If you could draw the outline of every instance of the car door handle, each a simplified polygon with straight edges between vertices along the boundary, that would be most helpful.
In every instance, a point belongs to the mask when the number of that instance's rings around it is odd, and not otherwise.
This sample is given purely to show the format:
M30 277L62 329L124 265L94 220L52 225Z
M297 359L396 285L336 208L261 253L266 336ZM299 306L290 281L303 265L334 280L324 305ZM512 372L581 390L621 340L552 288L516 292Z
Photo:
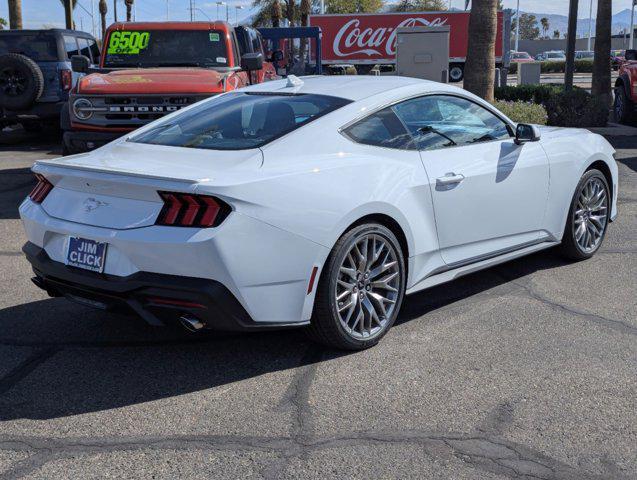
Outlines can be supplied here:
M449 172L442 177L436 178L436 186L444 186L461 183L465 179L464 175L460 174L456 174L452 172Z

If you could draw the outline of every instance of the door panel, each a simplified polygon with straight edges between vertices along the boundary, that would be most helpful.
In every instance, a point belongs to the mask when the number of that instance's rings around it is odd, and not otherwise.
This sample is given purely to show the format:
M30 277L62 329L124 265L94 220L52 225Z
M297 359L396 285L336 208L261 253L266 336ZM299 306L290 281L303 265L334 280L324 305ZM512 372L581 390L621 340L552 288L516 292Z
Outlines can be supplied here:
M445 262L450 265L468 262L537 241L541 234L548 193L549 171L548 159L539 143L529 143L519 146L510 139L419 152L430 181L441 253Z

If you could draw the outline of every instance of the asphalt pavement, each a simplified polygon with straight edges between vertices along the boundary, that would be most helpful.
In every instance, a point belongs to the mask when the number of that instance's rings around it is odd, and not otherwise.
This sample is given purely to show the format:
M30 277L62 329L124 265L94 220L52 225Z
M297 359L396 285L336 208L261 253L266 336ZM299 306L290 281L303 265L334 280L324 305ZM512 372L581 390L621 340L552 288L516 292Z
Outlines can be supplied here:
M31 136L18 132L0 133L0 480L18 478L278 478L551 479L637 479L637 129L608 128L604 132L617 148L620 165L619 217L610 227L603 249L590 261L569 263L550 250L478 273L407 298L396 325L377 347L358 353L329 352L307 342L299 331L246 334L214 334L199 336L170 328L152 328L135 318L95 311L60 299L52 299L32 285L30 267L19 251L25 239L16 208L35 182L28 170L36 158L52 158L60 153L56 134Z

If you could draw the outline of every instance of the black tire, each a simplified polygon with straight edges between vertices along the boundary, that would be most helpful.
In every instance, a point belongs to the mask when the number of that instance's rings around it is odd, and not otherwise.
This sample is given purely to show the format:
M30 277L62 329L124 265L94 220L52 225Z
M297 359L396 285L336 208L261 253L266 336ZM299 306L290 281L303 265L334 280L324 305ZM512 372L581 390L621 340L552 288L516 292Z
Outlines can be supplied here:
M464 65L462 64L452 64L449 68L449 81L454 83L462 81L464 77Z
M621 85L616 87L614 91L615 95L613 107L613 113L616 121L623 124L631 124L634 120L634 105L630 98L626 95L625 86Z
M8 110L25 110L32 106L42 95L44 87L44 78L42 72L36 63L29 58L23 55L15 53L9 53L0 56L0 106Z
M612 202L610 191L606 178L602 172L596 169L586 171L580 180L574 192L569 211L560 248L562 255L571 260L584 260L592 257L598 251L602 244L608 227L608 219L610 216L610 210ZM593 251L586 252L580 247L575 238L575 213L580 192L584 185L593 177L599 179L603 185L605 190L607 201L606 220L600 241Z
M376 345L392 326L396 319L404 296L406 280L404 256L399 242L394 234L387 228L379 224L370 223L357 226L346 232L335 244L322 271L317 288L315 303L311 322L306 331L310 339L323 345L333 348L347 350L362 350ZM338 315L336 297L330 293L335 291L341 265L345 257L354 243L370 233L380 237L392 247L398 263L399 285L396 299L393 310L382 330L368 339L358 339L349 334L342 325Z

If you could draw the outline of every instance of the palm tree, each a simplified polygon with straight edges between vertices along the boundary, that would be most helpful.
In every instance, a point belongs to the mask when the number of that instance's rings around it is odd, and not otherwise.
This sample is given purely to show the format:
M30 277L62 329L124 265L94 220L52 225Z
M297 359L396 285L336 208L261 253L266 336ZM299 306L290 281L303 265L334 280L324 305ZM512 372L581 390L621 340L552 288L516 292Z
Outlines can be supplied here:
M67 12L68 6L68 1L66 0L60 0L65 10L66 26L67 29L73 29L74 27L74 23L72 19L72 12L74 9L76 5L76 0L71 0L70 2L70 6L71 12Z
M549 22L548 18L544 17L540 19L540 23L541 23L544 36L545 37L547 37L547 33L549 29Z
M469 23L468 37L473 40L468 44L467 59L465 66L464 88L469 91L488 101L493 101L494 97L495 65L495 46L497 30L497 14L498 0L473 0Z
M553 38L555 39L559 39L560 37L560 31L556 29L557 30L554 30L553 34Z
M100 0L99 5L99 11L101 19L102 42L105 38L106 26L106 16L108 9L106 0ZM101 48L105 48L104 44Z
M598 0L596 23L592 85L592 95L599 98L609 106L611 102L611 70L610 57L608 53L611 49L611 39L612 5L611 0Z
M22 9L21 0L8 0L9 20L10 29L22 29Z
M311 12L311 0L301 0L300 8L300 12L301 26L306 28L309 24L309 16ZM302 38L300 44L299 56L302 62L304 61L308 43L307 38Z
M133 7L134 0L125 0L126 10L126 21L129 22L131 21L132 5Z

